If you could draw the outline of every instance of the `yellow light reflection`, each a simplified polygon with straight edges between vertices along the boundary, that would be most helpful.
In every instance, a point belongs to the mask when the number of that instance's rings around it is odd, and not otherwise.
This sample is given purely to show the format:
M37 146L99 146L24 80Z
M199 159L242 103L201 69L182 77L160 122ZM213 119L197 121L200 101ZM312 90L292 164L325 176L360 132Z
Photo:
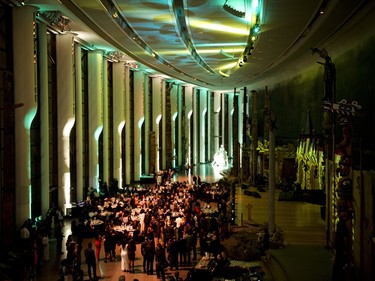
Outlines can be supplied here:
M207 21L201 20L197 20L191 19L190 22L190 26L207 30L212 30L234 34L237 34L247 36L249 33L249 29L246 25L244 28L240 28L228 26L222 24L218 24Z
M236 62L228 63L230 64L225 64L221 66L220 66L216 69L221 70L230 69L234 67L237 63L237 60Z
M38 108L34 107L30 109L25 116L24 123L25 128L29 130L31 127L32 122L36 114L37 110L37 109Z
M99 138L103 128L103 125L101 125L95 130L94 137L97 142L98 142Z

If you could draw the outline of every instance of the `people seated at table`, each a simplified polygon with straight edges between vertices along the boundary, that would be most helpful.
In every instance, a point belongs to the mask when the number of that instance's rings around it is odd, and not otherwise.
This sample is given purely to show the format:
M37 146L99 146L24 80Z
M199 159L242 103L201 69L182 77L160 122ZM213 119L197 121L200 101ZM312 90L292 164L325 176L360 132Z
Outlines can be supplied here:
M125 187L122 191L105 198L98 193L91 192L83 205L78 225L84 226L86 230L84 234L89 236L102 235L105 251L105 261L114 260L114 252L113 247L126 237L132 237L136 243L141 243L146 238L153 240L155 245L160 241L165 244L165 248L172 252L173 260L170 267L178 268L178 257L180 257L180 263L185 264L191 262L191 250L193 261L197 259L196 251L198 236L200 236L202 253L211 252L218 253L221 249L216 244L220 245L219 229L228 221L227 204L231 188L223 183L212 184L204 183L173 182L169 179L156 186L152 185L145 186ZM177 263L174 259L177 254ZM220 222L218 219L220 213ZM212 239L214 234L216 238Z

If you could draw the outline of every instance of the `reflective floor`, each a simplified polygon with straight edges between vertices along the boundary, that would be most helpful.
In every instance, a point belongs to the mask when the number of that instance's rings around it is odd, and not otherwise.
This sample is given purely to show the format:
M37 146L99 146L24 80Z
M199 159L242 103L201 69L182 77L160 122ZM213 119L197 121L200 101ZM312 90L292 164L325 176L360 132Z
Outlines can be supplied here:
M286 243L292 245L308 245L325 247L325 226L324 222L320 217L320 206L301 202L277 201L278 195L276 191L275 210L275 224L282 229ZM267 191L260 193L261 198L256 198L246 195L244 191L239 185L236 189L236 224L241 225L250 221L260 223L264 223L268 221L269 200ZM98 263L97 274L101 280L106 280L117 281L121 275L125 275L127 281L136 279L145 281L152 280L158 280L156 275L147 275L142 272L142 262L139 245L137 245L136 261L135 266L135 273L122 273L120 266L120 248L117 249L118 261L104 263L104 248L100 253L101 258ZM50 261L44 263L42 267L38 268L35 280L45 281L58 280L57 278L61 259L66 258L65 254L61 256L56 256L54 239L50 239ZM183 181L192 181L192 175L199 175L203 181L210 182L214 182L220 180L223 176L218 172L214 172L213 168L207 164L203 164L198 167L194 167L189 173L185 172L175 175L174 180ZM179 268L180 278L185 279L188 271L194 264ZM267 267L266 270L266 280L283 280L275 278L275 274L267 272L268 269L272 270L272 267ZM65 238L70 232L70 221L67 219L64 226ZM85 275L83 280L88 280L87 269L86 265L82 263L82 269ZM94 238L86 238L83 243L83 249L85 249L89 241L94 242ZM171 276L175 271L166 270L167 276ZM64 280L73 280L69 274ZM250 212L248 206L251 205Z

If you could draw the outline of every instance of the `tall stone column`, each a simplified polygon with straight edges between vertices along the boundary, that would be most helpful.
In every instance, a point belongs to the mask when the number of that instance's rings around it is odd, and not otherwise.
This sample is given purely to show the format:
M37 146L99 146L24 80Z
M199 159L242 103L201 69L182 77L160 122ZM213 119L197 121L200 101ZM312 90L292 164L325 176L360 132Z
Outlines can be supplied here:
M125 129L125 144L121 153L121 157L125 157L125 159L122 159L122 163L124 163L123 170L124 184L128 185L131 181L131 153L130 154L132 140L131 125L131 113L130 84L130 68L127 66L125 66L124 71L124 96L125 126L124 131Z
M233 120L233 106L234 94L228 94L228 110L227 114L228 122L228 128L227 127L228 134L228 145L227 149L228 161L228 165L230 164L229 161L230 157L231 158L233 159L233 125L234 127ZM232 129L228 129L230 128L232 128Z
M149 136L150 128L150 98L149 83L150 79L148 74L144 73L144 118L145 136L144 134L145 139L143 140L144 148L144 152L145 154L143 158L145 162L143 166L144 166L144 172L146 175L150 175L153 171L150 170L150 134Z
M206 98L206 105L207 111L206 109L207 120L207 124L206 139L207 137L206 145L207 143L205 150L206 148L207 154L206 152L207 157L205 160L210 162L213 156L212 151L212 140L214 137L212 129L213 129L212 118L213 117L212 110L212 106L211 99L212 93L211 91L207 91Z
M73 70L74 38L73 34L65 34L56 36L56 54L57 76L57 129L58 141L57 145L59 154L58 156L58 201L59 207L64 209L64 214L66 209L70 207L71 200L70 195L71 186L70 179L70 133L75 121L74 106L74 95Z
M36 65L34 59L35 46L34 45L34 36L35 32L34 28L35 18L34 14L36 9L30 6L14 7L12 10L13 28L13 52L14 86L14 101L15 105L20 105L15 108L15 115L14 119L15 125L15 162L17 166L15 178L15 202L17 207L15 217L16 225L20 226L27 218L31 218L31 187L30 154L30 128L37 110L37 97L35 81L36 73Z
M82 201L84 198L83 189L84 191L83 170L84 163L83 156L83 119L82 84L82 65L81 61L82 53L81 47L79 44L75 44L74 56L75 64L75 84L75 116L76 138L76 164L77 202Z
M123 170L122 163L121 150L122 140L122 131L124 130L125 120L125 115L124 82L124 68L125 70L124 62L113 63L113 151L114 155L113 160L114 178L118 180L119 187L123 187L122 174Z
M103 56L101 50L88 52L88 91L89 101L88 99L89 106L88 115L89 123L88 121L89 147L88 149L89 153L89 188L93 188L98 191L99 187L98 183L99 177L99 138L103 128L103 110L102 106L103 96Z
M225 94L224 93L220 93L220 112L219 117L220 115L219 123L220 121L221 126L219 126L220 135L219 142L219 147L222 145L224 145L225 131L223 128L224 128L225 120L225 115L224 117L225 111L225 97L224 99Z
M152 113L153 111L152 120L152 132L155 132L154 137L154 146L150 148L155 151L155 170L157 171L161 169L161 160L159 156L159 147L161 147L161 142L163 141L159 139L159 133L160 123L162 116L162 88L163 82L161 77L153 77L152 80ZM150 135L151 139L154 136Z
M255 90L251 91L252 103L252 122L251 129L252 127L251 133L252 137L251 154L251 171L250 169L251 175L251 181L254 183L257 174L258 158L258 149L257 151L258 145L258 108L257 110L258 104L258 94Z
M163 113L164 119L163 117L163 121L165 118L165 132L164 136L165 148L165 167L166 169L170 169L174 166L172 164L173 160L172 157L173 153L173 149L172 145L173 145L172 123L172 118L171 97L171 91L173 87L173 83L168 83L167 81L166 85L165 94L165 113Z
M275 168L276 164L275 157L275 123L276 121L274 112L270 112L269 115L269 122L270 120L269 127L269 202L268 219L269 217L268 225L268 229L270 233L274 233L275 229L275 188L276 184L275 173Z
M158 138L159 144L158 149L159 147L159 169L163 171L166 167L166 123L168 116L167 118L166 111L166 81L163 79L161 79L160 87L161 101L161 117L158 130L159 130Z
M186 118L185 97L185 87L181 86L180 90L178 91L178 95L180 102L179 101L178 112L179 112L178 117L179 127L180 129L178 133L179 143L180 145L178 154L179 164L181 166L185 166L186 162L186 137L185 133L186 121L185 122Z
M222 133L219 129L219 123L220 113L222 109L221 108L220 99L221 101L221 95L218 91L214 93L213 102L213 120L212 120L214 128L213 150L212 159L210 159L212 162L214 154L219 150L222 135L220 134Z
M265 89L265 98L263 114L264 118L264 145L266 148L266 142L269 142L270 121L270 116L269 112L270 106L270 98L267 86ZM264 170L268 167L269 167L268 161L267 154L268 153L264 152L262 154L262 161L260 169L260 173L263 177L265 175Z
M192 117L193 111L193 87L189 86L185 86L185 123L185 131L184 129L185 135L185 160L190 167L193 163L191 157L191 135L192 135L190 123Z
M205 141L207 137L206 134L205 130L206 124L206 120L205 116L207 113L207 90L200 90L199 101L199 110L198 115L199 113L197 125L198 127L198 131L197 140L199 137L199 141L198 154L199 156L198 163L203 163L207 160L205 158L206 150Z
M231 173L234 176L238 176L239 170L239 139L238 132L239 124L238 126L239 116L239 109L238 111L239 105L239 96L236 92L236 90L234 91L233 104L233 111L232 120L233 136L232 140L233 148L233 157Z
M193 137L191 139L190 137L191 155L192 165L197 165L199 162L199 153L198 149L199 143L199 128L200 122L198 122L199 114L199 94L200 90L194 87L192 93L192 110L193 126L194 127L190 128L190 133L191 131Z
M47 33L46 24L42 23L38 23L38 50L39 55L38 59L39 65L39 71L40 77L39 82L40 122L40 135L41 161L40 165L41 173L41 205L42 215L45 216L50 206L49 197L50 178L49 171L50 164L49 141L49 109L48 86L48 68L47 37Z
M180 87L179 85L175 85L175 86L171 88L171 93L170 91L171 99L171 110L172 134L171 132L172 138L171 165L172 169L173 168L179 165L177 161L179 159L178 157L178 153L179 147L177 147L177 144L181 144L180 143L178 139L178 132L181 131L176 128L180 128L180 126L178 116L178 112L180 105L181 101L178 96Z
M134 165L133 169L134 179L132 180L138 181L140 180L141 168L140 169L141 159L140 160L141 152L141 126L143 125L144 117L144 89L143 87L144 83L143 81L144 77L143 72L139 71L135 71L134 74L134 115L133 120L134 124L133 128L134 128L133 136L134 146L134 157L133 161Z
M103 69L102 67L103 72L102 76L103 82L102 81L103 85L102 87L103 91L103 101L102 99L103 105L103 127L102 131L103 137L103 159L102 157L103 164L102 168L103 168L102 178L101 179L103 183L105 182L109 183L109 144L110 138L112 138L109 134L110 130L109 129L109 110L108 101L109 103L108 96L108 62L105 58L103 61Z
M242 127L243 131L242 152L241 175L242 182L247 182L249 178L250 174L250 148L251 138L250 134L251 128L251 124L249 120L249 116L247 114L247 104L248 99L246 86L244 89L243 98L243 123Z

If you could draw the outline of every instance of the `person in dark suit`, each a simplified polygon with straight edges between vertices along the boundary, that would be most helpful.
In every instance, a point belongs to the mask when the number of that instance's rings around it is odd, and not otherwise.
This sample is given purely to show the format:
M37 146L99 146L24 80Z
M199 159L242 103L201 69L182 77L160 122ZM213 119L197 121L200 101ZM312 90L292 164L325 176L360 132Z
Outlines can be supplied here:
M170 266L170 268L172 271L174 267L177 271L178 269L178 261L179 245L178 240L175 239L175 237L169 241L167 251L168 249L168 254Z
M92 273L93 271L94 280L97 280L96 269L96 259L95 252L92 247L92 242L89 242L88 244L88 248L85 249L84 253L86 261L86 263L88 267L88 271L89 279L92 280Z
M128 245L128 250L129 262L129 266L130 272L135 273L134 263L135 263L136 248L136 244L133 238L130 238Z
M162 243L158 243L156 249L155 258L156 256L156 269L157 277L162 279L162 281L165 281L165 266L168 266L168 262L167 262L165 250L161 244Z
M54 233L56 240L56 255L61 256L59 255L65 254L62 251L62 244L64 236L63 235L62 230L62 226L58 221L55 227L55 231Z
M148 242L148 238L146 237L144 241L141 244L141 253L143 257L143 272L147 273L146 266L147 261L146 254L146 250Z
M148 242L146 249L145 258L146 256L146 267L147 275L153 275L153 266L155 254L155 244L153 239L149 239Z

